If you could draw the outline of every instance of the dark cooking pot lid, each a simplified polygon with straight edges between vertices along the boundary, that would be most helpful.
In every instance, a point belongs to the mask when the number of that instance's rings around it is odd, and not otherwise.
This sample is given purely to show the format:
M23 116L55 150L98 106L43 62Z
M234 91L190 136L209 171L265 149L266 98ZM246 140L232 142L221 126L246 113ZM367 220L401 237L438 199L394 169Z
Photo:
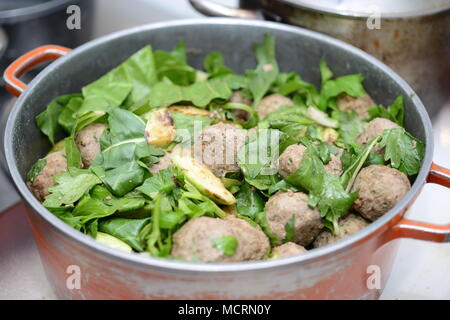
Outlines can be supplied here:
M0 24L15 23L34 18L37 18L43 15L49 14L71 4L75 4L81 1L79 0L0 0Z
M302 7L324 12L342 15L361 17L366 17L374 15L374 13L379 13L383 17L407 17L428 15L450 9L450 0L363 0L279 0L277 1L288 3L295 6Z

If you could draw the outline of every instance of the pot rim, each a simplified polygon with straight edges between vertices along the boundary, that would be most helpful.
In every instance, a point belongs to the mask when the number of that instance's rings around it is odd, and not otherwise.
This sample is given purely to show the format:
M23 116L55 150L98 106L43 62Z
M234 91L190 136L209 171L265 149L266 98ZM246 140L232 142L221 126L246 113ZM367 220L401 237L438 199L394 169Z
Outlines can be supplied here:
M411 87L390 68L365 52L344 42L319 33L301 28L268 21L241 20L226 18L209 18L207 19L188 19L148 24L116 32L91 41L75 49L70 53L54 62L46 68L28 84L27 90L18 98L7 122L5 137L5 151L8 167L16 187L29 206L61 234L68 237L84 247L84 248L109 257L120 263L131 263L140 268L155 267L174 272L180 271L191 272L236 272L261 270L285 266L296 263L304 265L311 261L341 252L352 247L358 242L382 228L413 201L420 191L431 167L434 144L430 119L424 106ZM308 254L273 260L227 263L196 263L149 257L138 254L132 254L119 251L100 244L91 237L74 229L48 211L33 195L22 178L16 165L13 154L13 139L12 135L14 124L24 102L37 83L43 79L72 56L97 46L102 43L144 31L183 26L200 25L213 25L233 25L255 27L264 27L294 34L299 34L343 48L353 55L359 56L389 75L411 97L413 103L416 107L425 128L425 154L421 168L410 190L398 204L380 218L359 232L329 245L311 250Z

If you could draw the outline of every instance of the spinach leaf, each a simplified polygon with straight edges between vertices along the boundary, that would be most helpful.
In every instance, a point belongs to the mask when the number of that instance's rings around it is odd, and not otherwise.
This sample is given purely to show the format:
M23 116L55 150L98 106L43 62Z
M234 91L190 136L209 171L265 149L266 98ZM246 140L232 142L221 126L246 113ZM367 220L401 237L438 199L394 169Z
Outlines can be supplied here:
M155 51L154 54L155 65L158 78L161 82L164 78L170 79L172 83L183 86L189 85L195 82L196 78L196 70L187 64L187 60L186 55L184 42L179 42L175 50L171 52L168 52L160 50Z
M145 242L144 240L145 234L142 233L144 229L150 222L151 218L138 219L112 218L111 219L103 220L99 221L99 231L109 234L123 241L129 245L134 249L139 252L144 251Z
M244 183L241 187L236 197L237 202L236 207L239 213L249 217L252 219L255 219L257 213L263 211L265 202L263 198L256 190L252 190L252 187L248 183Z
M78 111L79 116L89 111L107 111L109 107L117 107L121 105L129 95L133 102L139 101L150 93L151 88L157 81L157 77L152 49L151 46L146 46L134 54L117 67L106 74L97 80L82 88L84 100L82 106Z
M320 64L321 83L323 85L333 77L333 73L329 68L326 63L325 60L321 59Z
M78 117L76 119L75 123L73 124L71 133L74 137L76 133L84 128L90 124L99 121L100 123L100 119L104 118L106 114L106 112L102 111L89 111Z
M215 248L222 252L226 255L228 256L232 256L235 254L238 244L238 242L236 238L232 236L225 236L218 238L214 239L213 246Z
M82 94L74 94L70 99L67 104L63 107L60 114L58 118L58 124L69 134L71 133L75 124L77 120L77 111L80 109L83 102Z
M212 121L210 118L203 116L190 116L177 112L172 112L171 116L174 122L176 130L176 140L180 142L187 141L191 140L194 134L207 127L211 125Z
M47 164L47 160L45 159L39 159L32 167L28 173L27 176L27 180L31 183L33 183L35 178L36 178L46 165Z
M69 137L64 140L65 146L65 151L67 162L67 166L69 170L70 171L72 167L73 168L81 169L81 166L82 162L80 153L73 137Z
M275 38L267 34L264 37L263 43L253 45L253 49L257 59L258 64L255 70L247 71L245 76L249 79L248 87L253 96L254 106L258 105L260 101L266 94L277 77L278 71L278 65L276 60L275 45Z
M74 94L69 94L60 96L51 101L44 111L36 117L36 123L40 130L49 138L50 142L54 145L55 143L55 139L57 134L62 131L62 128L58 121L63 109L69 102L73 97L77 97L80 95Z
M50 194L45 198L44 205L46 207L58 207L62 205L70 205L76 202L94 186L101 183L100 179L94 174L87 170L73 168L70 172L65 172L55 176L54 179L57 185L49 188Z
M136 189L146 195L152 199L154 199L159 192L167 193L173 190L175 186L173 179L173 173L171 168L167 168L158 172L151 177L145 180L145 182L139 187Z
M206 57L203 64L204 68L209 75L209 78L213 78L219 76L230 74L233 74L233 71L225 66L223 57L222 53L217 51L214 51L209 54Z
M285 231L285 237L284 242L290 242L294 239L295 231L295 221L296 223L295 215L292 215L292 216L285 225L284 227Z
M368 111L371 117L371 119L379 117L385 118L390 120L394 122L403 127L404 123L404 102L403 95L399 95L395 100L392 105L391 105L386 108L381 105L375 105Z
M396 128L384 131L381 137L380 146L385 148L384 158L386 161L390 161L391 166L403 172L409 176L417 174L419 172L424 154L424 143L410 135L404 128Z
M178 102L192 102L193 105L200 107L204 107L215 99L229 99L232 93L227 83L219 78L217 79L213 79L202 82L198 82L188 86L180 86L172 83L160 82L154 86L149 96L150 104L152 108L165 107L169 106Z

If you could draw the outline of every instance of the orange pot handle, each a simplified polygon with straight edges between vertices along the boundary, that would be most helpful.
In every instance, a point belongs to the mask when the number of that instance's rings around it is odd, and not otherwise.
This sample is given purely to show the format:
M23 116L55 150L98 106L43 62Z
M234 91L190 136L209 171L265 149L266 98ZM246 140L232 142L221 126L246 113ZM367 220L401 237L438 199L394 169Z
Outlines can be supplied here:
M19 79L19 77L43 62L55 60L71 52L71 49L65 47L54 45L45 45L32 50L23 55L8 66L4 73L4 79L6 84L6 88L15 96L20 96L26 88L26 84Z
M450 242L450 224L444 225L438 225L415 221L406 218L402 218L389 230L385 242L399 238L408 238L436 242ZM427 183L434 183L450 188L450 170L433 163L427 178Z

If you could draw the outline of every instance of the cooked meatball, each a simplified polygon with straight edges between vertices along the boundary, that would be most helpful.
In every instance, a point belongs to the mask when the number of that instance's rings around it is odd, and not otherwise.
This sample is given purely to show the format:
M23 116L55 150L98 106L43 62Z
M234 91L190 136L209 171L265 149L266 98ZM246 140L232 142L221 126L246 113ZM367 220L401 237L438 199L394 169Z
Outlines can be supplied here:
M231 124L219 123L202 130L195 138L194 141L194 155L197 160L203 163L212 170L215 175L220 177L221 176L228 172L235 172L241 170L237 164L237 154L240 148L244 145L247 134L246 130L241 129Z
M301 144L291 145L285 149L279 158L278 169L278 173L284 178L289 176L299 169L302 161L303 154L306 150L305 146ZM327 173L339 175L342 174L342 165L339 153L337 155L331 154L331 160L325 165L325 169Z
M258 225L254 226L242 219L237 218L232 215L230 215L225 218L232 230L234 235L238 241L238 245L234 257L235 261L243 261L258 260L262 259L270 247L269 239Z
M150 168L150 172L153 174L155 174L160 171L167 168L171 165L172 165L172 157L171 153L166 153L165 155L160 158L158 163L153 164Z
M309 245L317 236L323 227L319 211L308 206L308 196L301 192L296 192L289 191L285 192L279 192L271 197L270 197L265 206L266 216L270 232L280 240L285 239L286 235L285 225L295 216L295 232L292 241L303 246Z
M396 128L400 128L400 126L393 122L387 119L383 118L375 118L364 126L364 130L359 134L357 138L357 142L362 146L366 145L368 143L373 139L383 134L384 130L392 129ZM372 152L381 154L385 151L378 145L376 145L372 148Z
M49 193L48 189L55 185L54 176L59 174L67 170L67 162L64 151L59 151L48 154L44 159L46 160L46 164L38 175L34 179L32 183L29 183L29 186L32 192L36 197L40 201L44 201L45 197L50 194Z
M339 109L344 110L355 111L361 119L368 119L369 115L368 110L375 104L371 97L366 94L365 96L358 98L353 97L347 94L342 94L337 98L336 103Z
M272 250L271 258L274 259L289 257L301 254L307 252L307 250L302 246L296 244L292 242L288 242L284 244L276 247Z
M368 222L360 216L355 214L350 214L345 217L339 220L338 224L339 228L339 233L335 235L328 230L323 230L315 240L313 244L315 248L321 247L326 245L337 241L353 234L357 232L367 226Z
M294 102L290 99L282 95L278 94L272 94L268 96L267 96L260 101L262 102L260 102L257 110L259 118L262 119L266 117L269 114L276 111L282 107L285 106L292 106Z
M258 260L262 258L269 247L269 241L263 232L258 228L252 226L244 220L232 217L221 219L206 217L198 217L190 220L177 231L173 236L173 245L171 255L175 258L190 261L215 262L230 262L254 260ZM236 238L238 245L234 254L230 257L220 250L214 247L215 240L227 236L231 236Z
M252 105L252 101L242 96L241 91L234 91L230 99L231 102L244 104L250 106ZM249 114L247 111L243 110L233 110L232 112L238 120L247 121L249 118Z
M362 169L357 176L352 187L352 192L359 190L358 197L354 203L353 208L366 218L373 221L380 217L396 205L410 189L410 183L406 175L398 170L381 165L371 165Z
M107 127L107 125L102 123L94 123L87 126L78 132L75 140L81 155L82 160L85 168L89 167L95 159L100 152L100 139L104 131Z

